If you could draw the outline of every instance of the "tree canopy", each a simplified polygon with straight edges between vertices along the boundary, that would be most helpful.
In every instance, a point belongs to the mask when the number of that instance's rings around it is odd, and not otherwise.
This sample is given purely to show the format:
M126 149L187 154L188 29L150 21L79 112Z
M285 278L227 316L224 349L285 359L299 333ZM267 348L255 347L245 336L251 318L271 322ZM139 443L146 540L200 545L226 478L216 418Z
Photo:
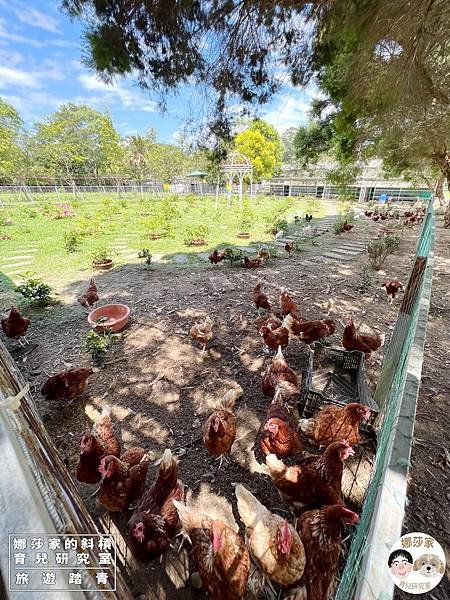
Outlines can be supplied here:
M0 177L2 178L9 175L13 170L18 168L23 156L22 149L20 143L20 139L23 132L23 123L21 118L17 111L0 97Z
M275 172L277 167L276 147L274 142L269 140L257 129L250 128L236 135L234 139L234 146L236 150L247 156L253 167L253 176L255 180L267 178L271 178Z
M200 81L213 88L217 112L210 129L222 137L230 132L230 116L226 111L227 104L236 100L257 106L267 101L280 87L280 72L288 72L293 85L305 85L314 76L326 99L314 107L314 125L298 134L297 147L305 149L309 161L315 157L314 142L324 151L331 152L344 164L380 153L391 168L403 172L428 165L428 172L437 171L449 181L449 100L450 12L447 0L380 0L374 3L363 0L333 0L268 2L228 0L147 2L143 0L63 0L63 7L73 16L84 21L88 46L86 61L107 79L127 73L136 73L140 84L147 89L166 91L182 83Z
M122 150L119 144L119 136L115 129L109 116L101 113L87 106L70 103L64 105L57 111L35 126L36 131L31 141L31 154L37 171L50 173L58 176L62 174L70 175L111 173L117 171L117 166L121 161Z
M336 2L342 7L339 18L329 22L323 30L322 42L317 44L315 62L318 83L326 98L316 102L312 108L312 122L298 131L295 140L297 157L304 162L314 161L322 153L327 152L335 156L344 166L376 156L382 158L386 171L392 175L411 176L413 172L427 182L436 177L435 185L441 186L445 179L450 182L449 146L450 142L450 96L449 92L450 62L450 41L447 33L450 22L450 11L447 3L439 1L410 3L406 0L399 0L394 3L384 0L377 3Z

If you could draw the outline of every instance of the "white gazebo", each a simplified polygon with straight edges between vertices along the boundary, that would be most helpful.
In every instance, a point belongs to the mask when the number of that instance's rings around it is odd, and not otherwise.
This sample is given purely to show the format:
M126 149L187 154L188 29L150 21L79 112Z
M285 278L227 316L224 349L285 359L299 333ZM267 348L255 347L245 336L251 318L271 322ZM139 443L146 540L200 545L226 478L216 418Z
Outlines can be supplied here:
M242 205L243 189L243 181L246 175L248 176L250 181L250 198L252 198L253 188L253 181L252 177L253 173L253 167L248 157L241 153L234 151L228 155L226 159L220 164L220 173L226 176L228 187L228 202L231 206L231 199L233 183L236 181L239 185L239 201Z

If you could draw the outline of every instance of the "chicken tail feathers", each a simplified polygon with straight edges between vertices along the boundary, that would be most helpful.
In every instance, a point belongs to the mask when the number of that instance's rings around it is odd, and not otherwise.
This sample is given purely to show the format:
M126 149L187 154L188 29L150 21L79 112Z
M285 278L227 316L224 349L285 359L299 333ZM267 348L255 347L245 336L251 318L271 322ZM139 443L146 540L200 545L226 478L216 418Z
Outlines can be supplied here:
M265 506L261 504L257 498L241 484L235 486L235 495L236 493L238 511L241 519L246 526L247 527L254 527L268 511Z
M173 500L173 504L175 507L178 513L183 529L188 533L194 529L202 527L202 518L196 509L192 507L188 507L184 502Z
M223 398L221 402L221 407L225 410L231 411L234 407L236 400L243 395L243 390L240 386L236 388L233 388L228 391Z
M288 329L290 333L291 331L292 333L292 325L294 320L292 316L292 315L289 314L285 317L284 318L282 324L282 326Z
M159 467L158 474L158 479L172 479L176 482L178 478L178 459L174 456L169 448L165 448Z
M101 417L108 416L112 415L111 414L111 407L109 404L105 404L102 408Z
M101 433L101 428L111 426L111 421L110 417L111 413L111 405L105 404L102 408L101 414L96 421L94 425L94 429L97 433Z
M314 429L314 423L313 419L300 419L298 422L298 428L305 433L305 434L309 436L313 435Z
M277 458L275 454L268 454L266 457L266 464L269 470L270 476L272 478L277 478L281 476L285 473L286 469L286 465L282 461Z

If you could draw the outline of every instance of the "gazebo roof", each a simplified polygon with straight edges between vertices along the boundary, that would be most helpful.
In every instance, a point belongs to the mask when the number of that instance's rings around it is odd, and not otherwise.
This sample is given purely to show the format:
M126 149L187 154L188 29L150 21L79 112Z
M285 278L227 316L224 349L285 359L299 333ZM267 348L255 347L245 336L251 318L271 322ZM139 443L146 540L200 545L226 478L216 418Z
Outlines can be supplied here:
M250 172L253 170L252 165L250 161L246 155L236 151L229 154L225 160L221 163L220 167L223 172L236 172L234 173Z
M198 171L194 171L185 175L187 176L185 177L204 177L208 175L208 173L206 172Z

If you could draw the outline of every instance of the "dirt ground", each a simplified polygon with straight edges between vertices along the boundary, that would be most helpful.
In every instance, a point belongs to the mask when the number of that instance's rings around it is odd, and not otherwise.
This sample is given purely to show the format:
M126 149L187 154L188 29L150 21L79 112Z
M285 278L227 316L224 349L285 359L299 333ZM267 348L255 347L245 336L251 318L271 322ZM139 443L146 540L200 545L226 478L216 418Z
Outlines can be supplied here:
M365 291L358 291L365 254L339 264L313 264L316 257L341 243L376 236L381 227L369 221L358 223L353 231L339 238L327 233L306 253L275 259L256 272L223 265L185 268L167 267L149 270L139 266L126 266L96 276L101 302L123 302L131 307L131 322L104 366L92 375L86 395L68 407L48 404L38 392L46 377L69 367L91 365L83 346L88 327L85 313L75 299L86 286L86 279L61 290L61 304L31 313L30 348L19 349L10 341L6 344L35 390L38 408L55 443L72 474L78 462L79 438L106 403L112 405L112 415L125 447L143 445L156 462L167 446L180 457L180 477L193 495L204 494L225 507L230 503L237 517L233 483L242 481L270 509L285 515L285 509L268 478L258 472L261 457L256 439L269 402L261 392L261 375L270 358L263 352L255 321L258 315L250 299L251 290L259 277L273 304L277 308L280 287L286 286L306 318L334 318L338 324L337 334L327 339L332 347L340 347L344 315L351 311L364 330L391 335L400 301L390 305L380 285L387 275L406 283L418 228L405 230L400 249L388 259L384 272L371 272ZM448 385L449 342L444 325L448 320L449 278L448 232L440 232L438 253L443 272L436 275L426 359L416 432L417 436L411 478L411 501L405 530L424 530L447 544L449 531L445 507L449 495L444 449L448 447ZM136 598L143 600L186 599L204 597L189 582L189 554L171 552L145 568L136 563L123 544L130 585ZM229 388L239 383L245 393L237 402L238 431L229 466L221 468L209 456L201 441L201 425ZM374 451L372 439L366 437L356 456L347 461L343 489L349 506L359 509L370 475ZM110 518L90 497L95 487L76 484L91 513L119 536L126 534L127 515ZM210 314L214 322L214 338L205 354L187 335L192 324ZM285 353L289 364L300 373L306 355L298 342L292 342ZM384 357L381 350L366 366L369 385L374 390ZM156 466L149 469L149 483L155 478ZM434 591L436 600L449 598ZM431 447L436 460L429 460ZM445 477L447 486L442 494Z

